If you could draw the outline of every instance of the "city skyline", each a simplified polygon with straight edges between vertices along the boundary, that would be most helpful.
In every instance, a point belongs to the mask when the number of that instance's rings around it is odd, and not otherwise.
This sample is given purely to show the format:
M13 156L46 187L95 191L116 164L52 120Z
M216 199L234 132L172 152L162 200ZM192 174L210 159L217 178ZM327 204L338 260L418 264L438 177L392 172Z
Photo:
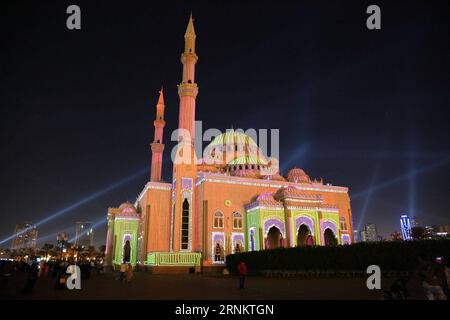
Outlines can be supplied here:
M10 237L16 223L29 220L37 223L54 214L63 213L37 227L44 238L70 227L78 220L89 220L97 224L95 247L104 244L106 208L119 198L133 202L149 177L150 145L153 137L154 106L162 80L166 97L167 128L170 133L177 125L176 85L179 81L178 49L183 40L179 34L192 8L202 38L198 50L202 54L200 80L202 87L198 107L205 122L224 131L230 128L280 128L281 158L286 165L282 173L295 166L302 168L314 178L320 173L326 182L349 186L355 229L372 221L384 237L400 229L398 219L403 214L419 217L423 224L440 225L449 223L445 193L449 161L448 142L438 138L448 134L448 127L440 125L448 96L448 79L444 74L449 62L444 56L446 32L438 27L444 22L438 19L435 28L428 19L431 14L411 10L410 18L405 18L401 4L384 6L399 15L395 19L386 16L384 27L378 35L364 29L364 4L360 8L361 19L351 18L345 5L339 10L332 5L291 5L293 10L284 18L272 14L270 8L261 9L261 17L252 17L250 30L241 31L252 9L250 5L208 6L211 13L202 5L184 5L182 10L172 11L167 7L149 7L148 12L160 11L168 15L165 19L149 13L133 24L129 19L137 12L129 9L122 12L113 4L103 15L116 15L128 23L116 25L106 21L115 35L98 26L108 18L100 18L97 6L84 4L82 10L91 14L80 34L72 34L60 26L64 16L58 17L56 8L42 7L50 19L45 24L40 20L35 31L27 30L31 23L37 23L32 11L24 13L32 21L11 31L8 53L1 53L8 63L6 70L11 81L5 82L3 118L2 122L3 146L8 152L3 164L3 194L12 197L22 191L30 204L13 202L14 206L7 205L7 210L12 213L0 228L0 240ZM421 22L422 36L415 42L397 42L398 34L406 28L417 28L416 21ZM25 54L13 55L20 45L33 53L31 61L19 69ZM111 54L101 61L91 59L89 53L77 48L86 42L97 55ZM21 133L10 124L22 118L27 131ZM40 43L22 40L25 31L34 33ZM272 62L265 77L260 77L261 66L269 58ZM342 34L349 30L360 42L360 48ZM162 164L164 179L172 180L168 162ZM236 62L228 60L239 46L242 51ZM56 49L54 41L63 41L67 49ZM218 102L215 96L230 91L229 96ZM56 54L53 50L61 50L61 57L51 66ZM39 76L44 70L50 74L45 82ZM96 75L96 86L85 74ZM171 150L170 134L166 134L166 142ZM18 7L10 5L11 12L18 14ZM119 66L114 63L122 58L127 62ZM97 46L95 40L98 36L105 37ZM286 121L286 114L299 121ZM363 78L368 84L354 84ZM312 12L319 14L313 18L306 16ZM218 109L220 117L208 109ZM243 112L239 111L241 105L249 108ZM0 247L8 247L11 242L6 241ZM402 64L403 52L409 53ZM354 15L358 5L349 10ZM134 47L128 52L121 47ZM335 36L343 43L332 41ZM236 90L226 89L231 84ZM300 141L291 141L294 135Z

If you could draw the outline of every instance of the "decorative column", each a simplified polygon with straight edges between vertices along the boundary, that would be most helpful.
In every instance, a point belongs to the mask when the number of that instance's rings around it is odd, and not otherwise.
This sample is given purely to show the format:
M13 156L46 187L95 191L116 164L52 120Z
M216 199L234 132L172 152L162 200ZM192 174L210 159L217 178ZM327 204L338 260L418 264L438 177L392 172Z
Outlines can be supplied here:
M113 209L109 207L107 215L107 236L106 243L105 256L105 260L104 267L106 267L106 269L110 269L112 266L113 257L114 253L113 251L114 245L114 216Z

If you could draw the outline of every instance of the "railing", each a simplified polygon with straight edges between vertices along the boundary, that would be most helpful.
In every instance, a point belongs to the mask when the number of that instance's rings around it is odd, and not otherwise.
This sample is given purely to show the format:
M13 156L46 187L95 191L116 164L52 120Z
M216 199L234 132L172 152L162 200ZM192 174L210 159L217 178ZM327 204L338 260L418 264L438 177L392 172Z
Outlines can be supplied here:
M153 252L148 254L146 263L147 265L170 266L199 266L201 259L201 253L193 252L179 252L175 253L163 252Z

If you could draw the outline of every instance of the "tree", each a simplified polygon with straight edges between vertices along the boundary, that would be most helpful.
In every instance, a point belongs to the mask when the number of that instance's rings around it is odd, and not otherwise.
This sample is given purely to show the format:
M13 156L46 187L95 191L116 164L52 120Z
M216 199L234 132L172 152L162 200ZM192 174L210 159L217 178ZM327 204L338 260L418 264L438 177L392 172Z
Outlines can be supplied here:
M422 227L418 226L417 227L413 227L411 230L411 236L413 239L414 240L419 240L424 239L425 231L426 230Z

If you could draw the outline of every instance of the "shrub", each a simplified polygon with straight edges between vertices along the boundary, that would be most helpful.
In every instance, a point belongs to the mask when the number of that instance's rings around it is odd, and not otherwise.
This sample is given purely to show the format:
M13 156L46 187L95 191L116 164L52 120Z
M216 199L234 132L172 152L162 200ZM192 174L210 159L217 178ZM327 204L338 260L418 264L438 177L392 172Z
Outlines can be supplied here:
M441 240L402 241L392 242L366 242L343 246L327 247L323 246L307 247L283 248L268 250L240 253L227 256L226 261L229 270L235 274L237 265L241 261L246 262L249 273L256 273L265 270L366 270L367 266L374 264L380 266L381 270L406 271L410 271L414 269L417 263L417 258L419 254L425 254L428 259L434 259L438 256L443 256L447 262L450 258L450 240L445 239Z

